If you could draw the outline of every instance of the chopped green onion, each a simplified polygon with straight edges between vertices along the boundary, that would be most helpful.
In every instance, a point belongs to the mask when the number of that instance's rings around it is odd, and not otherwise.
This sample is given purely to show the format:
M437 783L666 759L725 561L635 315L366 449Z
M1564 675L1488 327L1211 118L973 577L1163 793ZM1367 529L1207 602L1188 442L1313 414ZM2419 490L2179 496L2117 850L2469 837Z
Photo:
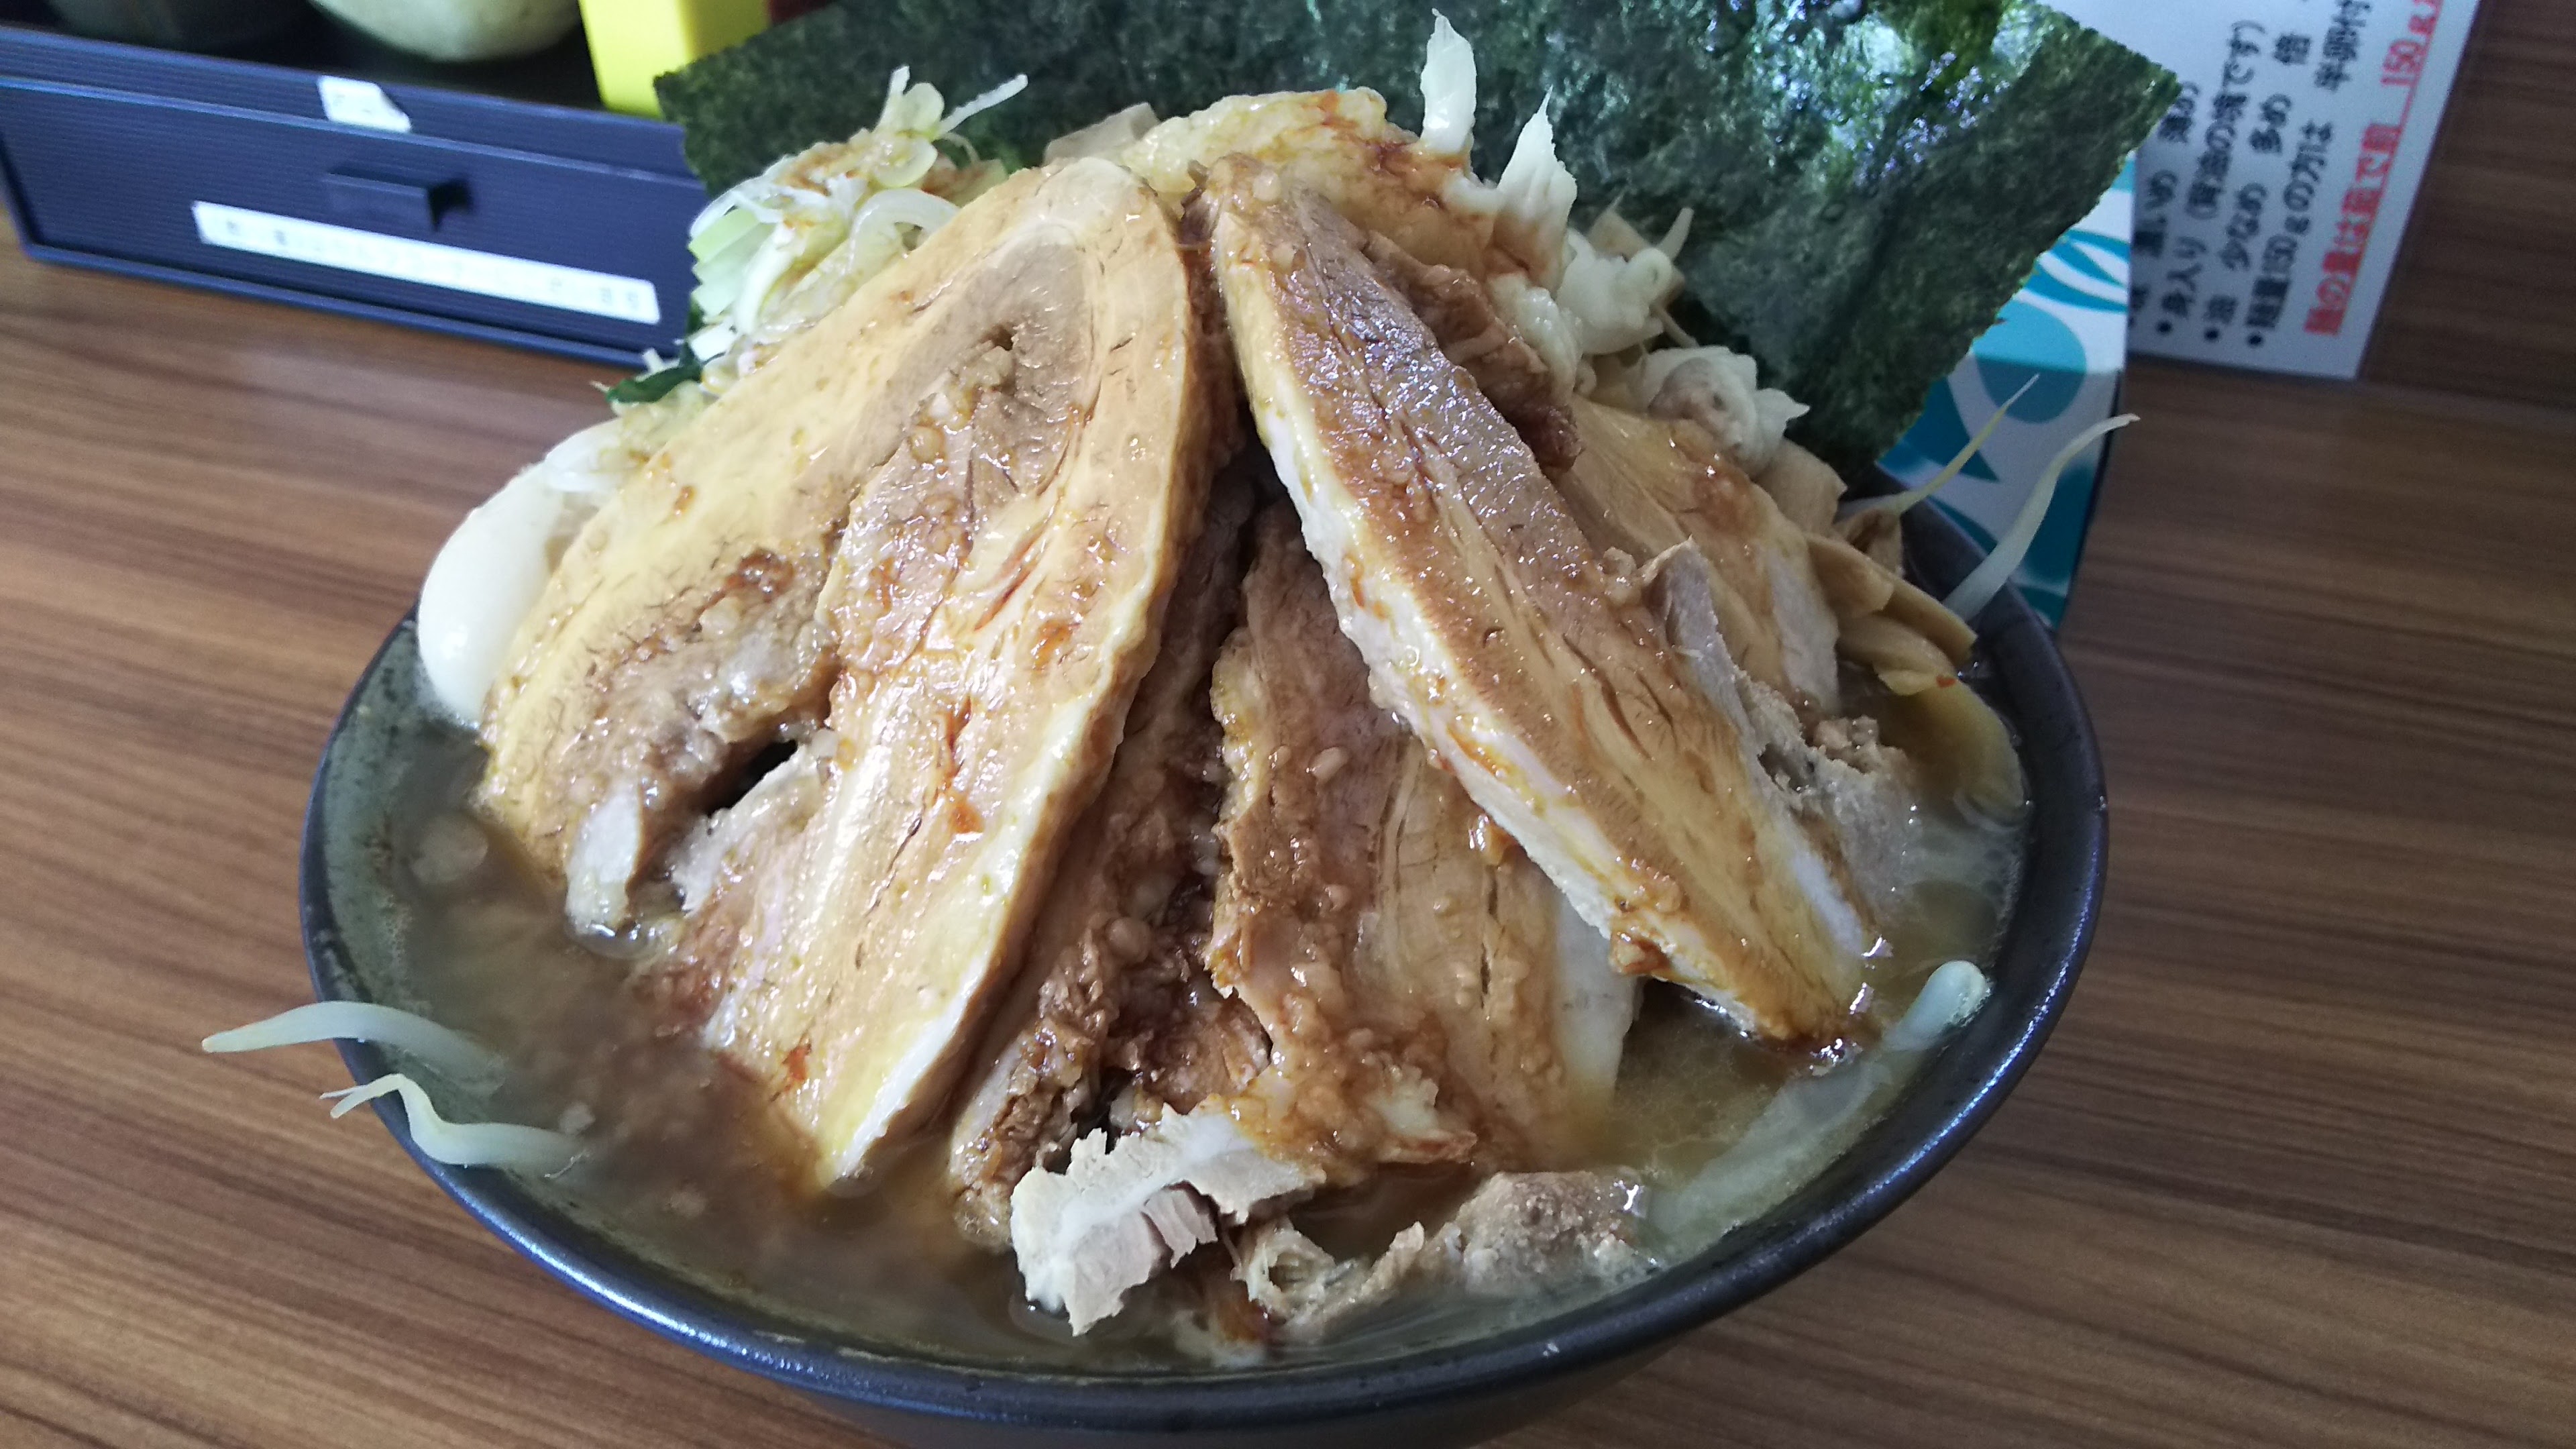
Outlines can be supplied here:
M605 389L606 400L615 405L636 405L660 401L684 383L696 380L702 372L701 361L690 348L683 346L681 359L672 364L622 381Z

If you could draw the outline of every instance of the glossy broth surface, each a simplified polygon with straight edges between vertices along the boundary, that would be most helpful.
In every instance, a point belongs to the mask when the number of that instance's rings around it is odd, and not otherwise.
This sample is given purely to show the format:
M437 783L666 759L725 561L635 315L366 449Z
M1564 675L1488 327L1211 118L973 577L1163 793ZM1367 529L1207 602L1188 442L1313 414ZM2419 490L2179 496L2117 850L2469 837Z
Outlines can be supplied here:
M1229 1355L1171 1318L1224 1273L1221 1250L1202 1250L1191 1271L1080 1339L1023 1300L1014 1262L969 1246L954 1229L940 1180L945 1134L921 1142L864 1194L817 1198L795 1187L794 1148L751 1083L710 1057L630 986L636 954L616 943L575 940L556 901L463 808L482 761L473 740L453 731L415 735L380 844L399 903L398 1002L480 1038L512 1062L511 1080L491 1102L440 1101L451 1115L558 1125L581 1132L590 1150L558 1179L533 1184L544 1197L703 1288L758 1308L787 1332L943 1359L1120 1371L1182 1368ZM1596 1164L1643 1186L1649 1251L1677 1263L1785 1197L1845 1149L1903 1088L1918 1060L1860 1044L1829 1064L1753 1045L1679 989L1648 982L1621 1070L1618 1104L1596 1148ZM1934 966L1957 957L1988 963L2012 896L2020 829L1947 810L1920 825L1937 874L1889 917L1887 946L1869 967L1872 1017L1892 1023ZM1320 1199L1291 1214L1301 1228L1338 1254L1370 1254L1410 1221L1437 1222L1474 1184L1465 1174L1396 1171L1365 1187ZM1274 1361L1370 1357L1475 1335L1562 1304L1496 1304L1423 1292L1320 1346L1274 1350Z

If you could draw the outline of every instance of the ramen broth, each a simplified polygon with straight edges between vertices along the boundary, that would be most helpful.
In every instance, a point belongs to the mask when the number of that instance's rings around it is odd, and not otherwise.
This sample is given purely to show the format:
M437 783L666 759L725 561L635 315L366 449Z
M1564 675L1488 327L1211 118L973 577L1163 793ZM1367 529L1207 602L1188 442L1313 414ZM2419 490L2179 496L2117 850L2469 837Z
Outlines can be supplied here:
M714 1059L632 984L642 951L634 943L574 938L559 902L464 810L482 755L469 737L442 731L413 760L389 823L393 881L404 902L400 1003L477 1037L510 1060L510 1079L490 1103L443 1100L452 1115L558 1126L580 1133L586 1152L562 1175L529 1185L568 1212L703 1289L759 1309L782 1331L945 1358L1103 1369L1167 1367L1240 1352L1191 1325L1207 1304L1231 1297L1221 1248L1131 1297L1129 1310L1076 1340L1061 1319L1026 1305L1013 1259L975 1249L956 1232L942 1178L945 1134L931 1133L860 1194L819 1197L802 1190L796 1149L751 1082ZM1793 1191L1857 1137L1901 1088L1920 1056L1874 1060L1866 1043L1830 1066L1751 1043L1680 988L1648 982L1594 1164L1645 1188L1644 1245L1659 1263L1678 1263ZM1988 963L2010 900L2021 832L1961 811L1925 825L1939 872L1887 920L1888 946L1871 964L1871 1016L1882 1026L1900 1016L1931 969L1955 957ZM1389 1170L1364 1187L1316 1198L1290 1216L1334 1253L1371 1255L1408 1222L1437 1221L1474 1186L1466 1173ZM1272 1361L1367 1356L1469 1336L1558 1304L1501 1304L1421 1289L1319 1346L1275 1348Z

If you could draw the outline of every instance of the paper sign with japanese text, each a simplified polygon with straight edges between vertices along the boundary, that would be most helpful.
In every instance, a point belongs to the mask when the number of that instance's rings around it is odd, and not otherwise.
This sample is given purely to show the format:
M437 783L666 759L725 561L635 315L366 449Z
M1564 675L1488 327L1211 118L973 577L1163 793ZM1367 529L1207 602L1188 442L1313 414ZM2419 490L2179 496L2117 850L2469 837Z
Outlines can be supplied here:
M2131 348L2143 353L2323 376L2356 376L2473 18L2474 0L2050 0L2060 9L2175 70L2183 92L2139 154L2131 277Z

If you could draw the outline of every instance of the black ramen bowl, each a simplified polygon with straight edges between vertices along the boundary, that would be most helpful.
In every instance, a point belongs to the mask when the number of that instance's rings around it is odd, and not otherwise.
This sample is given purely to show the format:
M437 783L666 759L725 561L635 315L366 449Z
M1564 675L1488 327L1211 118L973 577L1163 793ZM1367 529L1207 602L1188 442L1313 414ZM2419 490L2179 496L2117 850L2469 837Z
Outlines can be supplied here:
M2034 807L2019 894L1991 971L1995 990L1982 1010L1938 1047L1890 1109L1814 1179L1698 1255L1621 1291L1483 1338L1366 1361L1241 1370L1089 1373L946 1361L837 1340L707 1291L572 1216L497 1170L452 1168L421 1155L389 1098L375 1106L420 1167L475 1218L556 1277L615 1312L710 1356L808 1393L867 1429L924 1449L1085 1445L1435 1448L1479 1442L1562 1407L1644 1365L1688 1331L1771 1290L1856 1238L1924 1183L1994 1111L2036 1053L2071 989L2093 929L2106 866L2106 801L2089 719L2046 625L2009 589L1983 613L1977 683L2016 730ZM380 650L335 727L317 775L303 840L301 907L313 982L321 999L370 999L365 983L385 968L396 917L386 819L401 763L435 725L424 712L412 626L406 620ZM1978 550L1933 509L1910 510L1905 525L1918 573L1936 585L1965 575ZM359 1082L391 1069L373 1045L343 1044L344 1059Z

